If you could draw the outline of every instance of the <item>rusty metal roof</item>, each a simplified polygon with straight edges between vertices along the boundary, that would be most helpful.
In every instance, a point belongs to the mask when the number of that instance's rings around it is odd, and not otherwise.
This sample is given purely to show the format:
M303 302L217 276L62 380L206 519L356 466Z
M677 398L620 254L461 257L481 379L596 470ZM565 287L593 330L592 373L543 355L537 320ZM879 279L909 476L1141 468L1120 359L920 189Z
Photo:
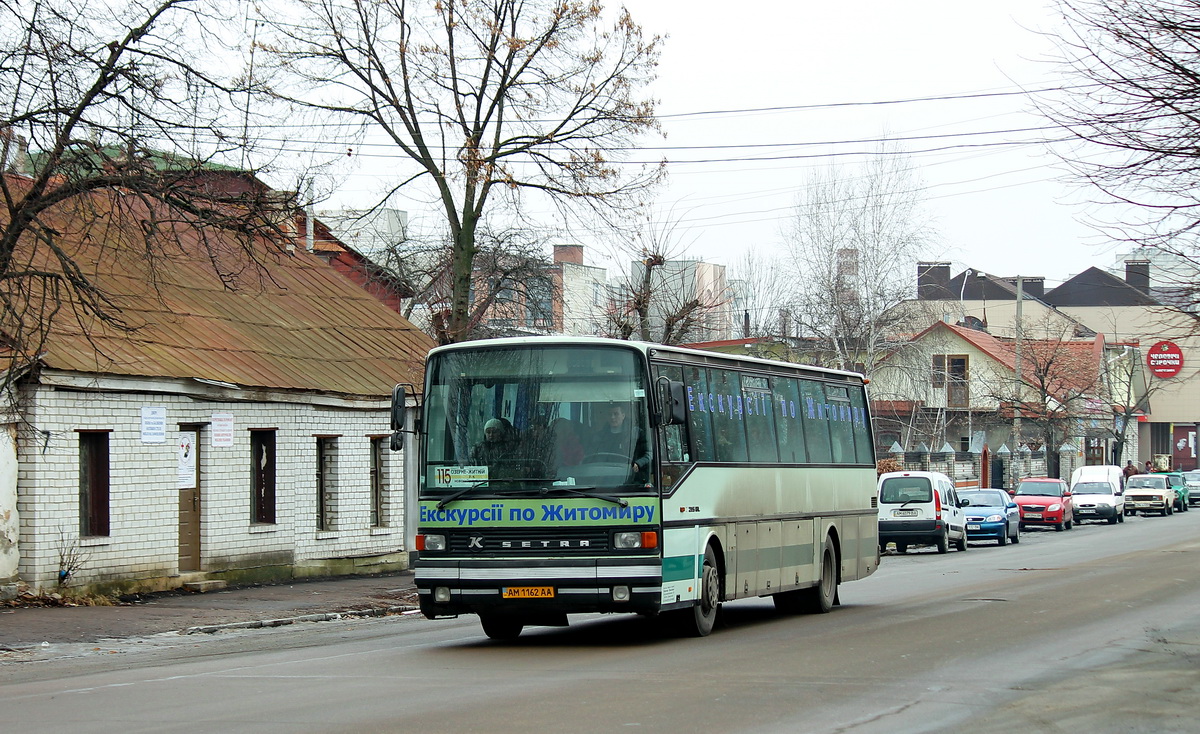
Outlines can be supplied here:
M142 232L128 233L152 217L146 204L104 191L56 208L40 220L57 231L56 241L113 301L132 331L60 313L50 332L41 362L49 368L83 373L215 380L244 387L321 392L348 396L377 397L387 396L395 383L408 382L420 387L425 356L434 343L427 335L299 244L289 248L287 238L255 238L247 245L228 233L177 226L174 233L159 239L153 255L148 257ZM21 242L31 262L56 267L50 254L28 237ZM212 263L220 263L227 276L223 282Z

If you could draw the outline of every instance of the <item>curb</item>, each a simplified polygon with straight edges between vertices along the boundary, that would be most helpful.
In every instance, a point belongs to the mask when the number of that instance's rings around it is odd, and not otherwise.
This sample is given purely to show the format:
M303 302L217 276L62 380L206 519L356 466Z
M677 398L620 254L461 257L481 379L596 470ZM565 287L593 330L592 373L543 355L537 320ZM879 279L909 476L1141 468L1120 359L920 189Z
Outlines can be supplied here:
M380 617L396 614L419 611L419 607L411 605L396 605L394 606L326 613L311 614L285 618L189 627L179 631L179 635L210 634L225 630L264 628L286 626L294 623L334 621L346 618Z

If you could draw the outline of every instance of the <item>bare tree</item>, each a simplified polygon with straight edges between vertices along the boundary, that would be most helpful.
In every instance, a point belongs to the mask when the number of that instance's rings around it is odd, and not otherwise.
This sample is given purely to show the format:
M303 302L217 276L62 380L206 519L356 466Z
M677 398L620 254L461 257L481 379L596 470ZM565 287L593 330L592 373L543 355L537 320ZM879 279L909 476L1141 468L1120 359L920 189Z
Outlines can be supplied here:
M833 366L869 372L897 343L896 334L907 326L905 311L895 308L911 295L911 276L916 262L934 238L934 231L919 209L917 176L906 159L894 151L884 150L851 175L831 167L814 174L798 196L796 214L786 235L792 275L803 288L789 307L800 333L817 339Z
M290 203L239 170L212 167L206 162L236 147L218 126L232 107L237 89L202 69L203 41L216 22L199 0L134 0L99 3L37 0L5 2L0 9L0 196L0 315L5 339L9 380L34 363L48 334L60 320L130 329L114 300L74 258L66 242L81 232L119 248L131 247L151 265L175 245L180 226L202 234L215 229L242 234L242 238L221 238L221 250L209 249L208 257L229 288L251 272L261 276L252 242L257 234L287 226ZM242 251L228 251L232 241L244 243ZM64 221L80 231L63 233ZM216 248L202 235L199 246Z
M1196 166L1197 111L1200 107L1200 0L1058 0L1064 30L1058 34L1060 53L1058 61L1075 81L1061 93L1042 97L1038 103L1044 114L1067 130L1079 144L1060 154L1081 181L1095 188L1102 201L1118 204L1111 220L1101 225L1111 236L1141 245L1151 245L1200 263L1197 237L1200 233L1200 170ZM1193 286L1190 296L1193 309L1200 301Z
M723 267L679 256L685 248L678 236L678 219L657 220L646 216L638 226L628 229L625 238L616 249L617 255L631 258L630 271L616 281L609 294L610 305L607 317L608 335L620 339L636 339L666 344L677 344L723 337L729 330L729 294Z
M494 202L505 196L514 202L527 193L537 193L567 213L584 206L601 212L623 205L659 179L662 167L617 166L613 161L627 151L638 134L657 129L653 102L638 95L651 78L659 55L659 38L644 39L640 29L624 10L607 29L600 3L571 0L481 0L475 3L438 0L297 0L264 20L274 35L266 44L276 62L272 93L290 103L356 120L364 130L382 133L408 163L399 170L393 192L424 179L445 218L451 244L448 316L437 338L443 342L459 341L471 332L471 287L479 246L477 234Z
M788 305L794 301L798 289L794 278L783 268L779 267L778 256L765 248L759 247L748 251L731 268L730 285L735 332L743 338L764 337L778 337L784 339L794 336L795 329Z

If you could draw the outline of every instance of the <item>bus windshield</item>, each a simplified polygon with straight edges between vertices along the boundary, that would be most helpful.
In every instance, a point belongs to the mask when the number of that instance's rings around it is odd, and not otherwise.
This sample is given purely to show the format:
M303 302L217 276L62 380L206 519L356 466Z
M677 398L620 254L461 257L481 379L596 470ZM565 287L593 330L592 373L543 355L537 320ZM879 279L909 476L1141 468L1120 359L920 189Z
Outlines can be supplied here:
M450 351L430 356L426 402L426 469L421 484L423 497L440 498L466 493L473 497L537 491L541 493L562 492L628 493L649 487L653 444L648 435L648 409L644 367L633 350L608 347L532 347L524 346Z

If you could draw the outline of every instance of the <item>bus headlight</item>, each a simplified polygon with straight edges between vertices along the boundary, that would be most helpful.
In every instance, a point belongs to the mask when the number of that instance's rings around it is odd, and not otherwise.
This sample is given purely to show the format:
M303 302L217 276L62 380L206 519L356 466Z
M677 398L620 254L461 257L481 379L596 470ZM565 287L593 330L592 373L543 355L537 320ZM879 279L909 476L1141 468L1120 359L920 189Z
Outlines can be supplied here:
M416 551L442 551L446 550L446 536L439 534L417 534L415 538Z
M448 587L435 587L434 592L434 599L436 603L448 603L450 600L450 591Z
M656 548L658 545L658 536L656 531L622 531L614 534L613 544L614 548L619 549Z

